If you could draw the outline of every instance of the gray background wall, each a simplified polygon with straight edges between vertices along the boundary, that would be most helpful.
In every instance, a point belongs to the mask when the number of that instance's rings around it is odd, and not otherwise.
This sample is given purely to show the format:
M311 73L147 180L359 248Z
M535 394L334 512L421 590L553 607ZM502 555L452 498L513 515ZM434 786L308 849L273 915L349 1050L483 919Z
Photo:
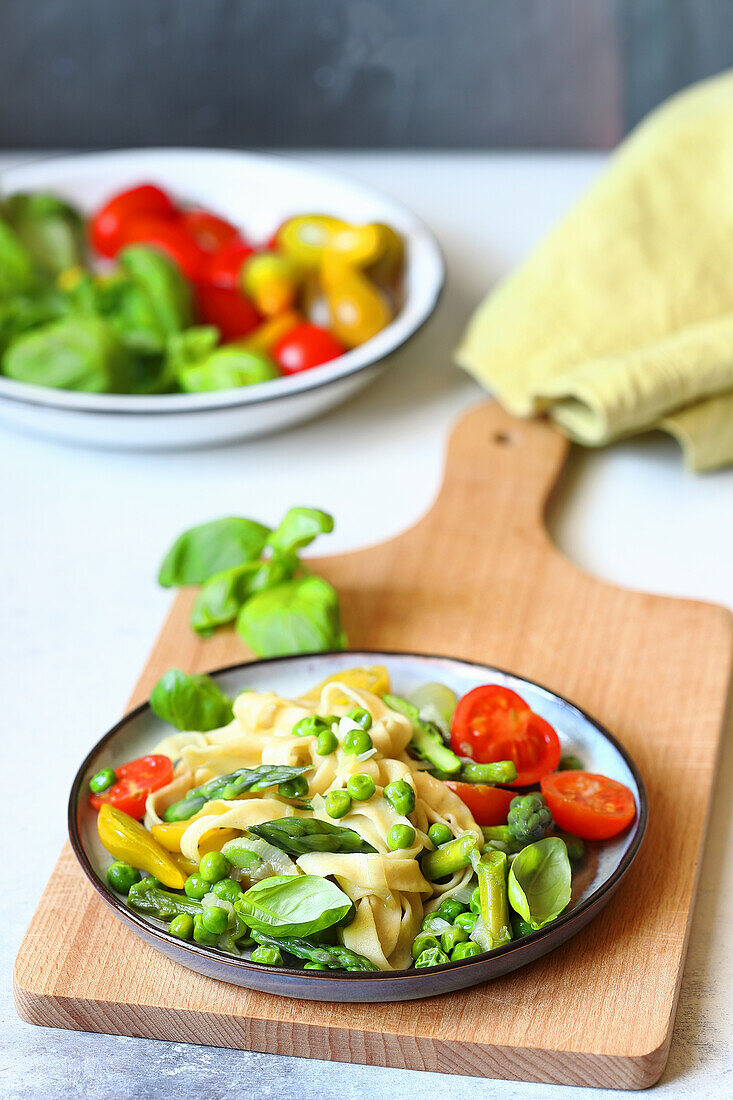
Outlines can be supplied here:
M643 114L677 88L733 64L733 3L729 0L0 0L0 147L86 147L157 144L347 147L606 147L615 143Z

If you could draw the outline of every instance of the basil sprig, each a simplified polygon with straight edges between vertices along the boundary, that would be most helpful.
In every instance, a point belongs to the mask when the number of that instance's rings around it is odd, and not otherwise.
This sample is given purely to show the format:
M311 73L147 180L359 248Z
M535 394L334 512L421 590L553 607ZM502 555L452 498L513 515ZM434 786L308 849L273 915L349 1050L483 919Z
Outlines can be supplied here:
M192 528L178 537L163 561L158 578L162 586L197 584L203 585L194 605L191 618L192 629L207 637L218 627L236 621L236 629L254 652L261 657L343 649L347 641L341 627L339 600L335 591L324 579L309 574L297 554L321 533L329 533L334 527L332 515L315 508L292 507L274 531L242 517L229 517Z
M167 822L187 820L200 810L209 801L216 799L233 800L246 791L258 791L287 782L309 771L311 766L269 765L261 765L251 769L245 768L211 779L204 784L189 791L183 799L171 804L163 813L163 819Z
M290 817L249 826L248 831L290 855L298 856L311 852L350 853L362 854L375 853L377 850L360 836L356 831L315 818L310 819Z

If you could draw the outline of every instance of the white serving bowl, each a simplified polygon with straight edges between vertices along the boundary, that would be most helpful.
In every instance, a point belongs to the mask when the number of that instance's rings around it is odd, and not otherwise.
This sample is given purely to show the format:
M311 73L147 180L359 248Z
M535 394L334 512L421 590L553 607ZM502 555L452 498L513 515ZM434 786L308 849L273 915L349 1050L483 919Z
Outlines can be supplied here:
M397 201L328 170L279 156L213 150L153 149L97 153L39 161L6 171L0 180L0 196L19 191L49 191L90 213L116 191L143 182L155 182L182 200L206 206L241 227L252 241L264 241L287 216L314 211L331 214L353 222L383 221L402 234L406 245L403 304L395 319L371 340L332 361L305 372L246 387L205 393L144 396L79 393L17 382L0 375L0 418L6 423L69 442L129 449L161 449L222 443L266 434L320 414L355 393L385 368L387 357L414 335L434 310L444 281L444 264L435 237L415 215Z

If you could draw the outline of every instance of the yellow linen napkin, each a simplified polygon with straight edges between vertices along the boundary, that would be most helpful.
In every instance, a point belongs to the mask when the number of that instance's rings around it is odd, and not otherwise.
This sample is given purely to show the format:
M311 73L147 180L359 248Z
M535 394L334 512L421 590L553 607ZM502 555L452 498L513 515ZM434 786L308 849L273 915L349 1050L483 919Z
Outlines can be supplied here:
M681 92L648 117L619 148L603 175L536 249L529 259L477 308L456 354L458 363L492 391L511 413L522 416L545 412L572 438L591 447L655 426L669 432L680 442L690 467L700 470L733 463L733 71Z

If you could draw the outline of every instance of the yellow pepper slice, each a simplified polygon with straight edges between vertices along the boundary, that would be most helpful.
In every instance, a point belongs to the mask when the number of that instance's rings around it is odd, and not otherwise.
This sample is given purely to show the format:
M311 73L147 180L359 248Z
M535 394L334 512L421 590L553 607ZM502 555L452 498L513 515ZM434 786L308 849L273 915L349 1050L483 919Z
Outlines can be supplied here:
M176 854L181 852L180 841L186 829L196 817L200 816L201 812L189 819L180 822L156 824L152 826L151 831L153 837L166 851ZM199 850L202 854L212 850L220 851L222 846L230 840L239 835L239 830L224 828L215 828L206 833L199 843Z
M175 889L183 889L186 877L173 858L141 824L117 808L105 803L100 809L97 819L97 829L102 844L113 857L158 878L163 885Z
M348 223L332 216L316 214L309 214L290 218L281 225L276 235L276 242L279 248L291 259L305 268L314 268L320 265L324 251L328 246L335 233L349 228Z
M269 353L280 340L291 330L303 322L303 317L297 310L288 310L267 320L260 325L246 337L235 342L239 345L258 351Z
M364 274L348 265L331 253L326 252L321 269L321 281L330 312L330 327L335 336L348 347L355 347L365 342L380 331L392 320L393 311L385 296Z
M302 270L290 257L273 252L262 252L250 256L245 262L241 270L240 279L242 287L260 313L266 316L274 316L292 308L295 303L302 276Z
M386 241L380 227L374 223L365 225L348 225L332 234L325 251L332 253L345 263L351 266L362 267L375 263L385 251Z
M344 670L325 679L301 698L305 700L315 702L319 699L323 688L330 683L339 682L356 689L367 690L379 696L390 692L391 688L389 674L385 666L377 666L356 667ZM346 695L334 698L334 703L340 705L348 705L351 701Z

